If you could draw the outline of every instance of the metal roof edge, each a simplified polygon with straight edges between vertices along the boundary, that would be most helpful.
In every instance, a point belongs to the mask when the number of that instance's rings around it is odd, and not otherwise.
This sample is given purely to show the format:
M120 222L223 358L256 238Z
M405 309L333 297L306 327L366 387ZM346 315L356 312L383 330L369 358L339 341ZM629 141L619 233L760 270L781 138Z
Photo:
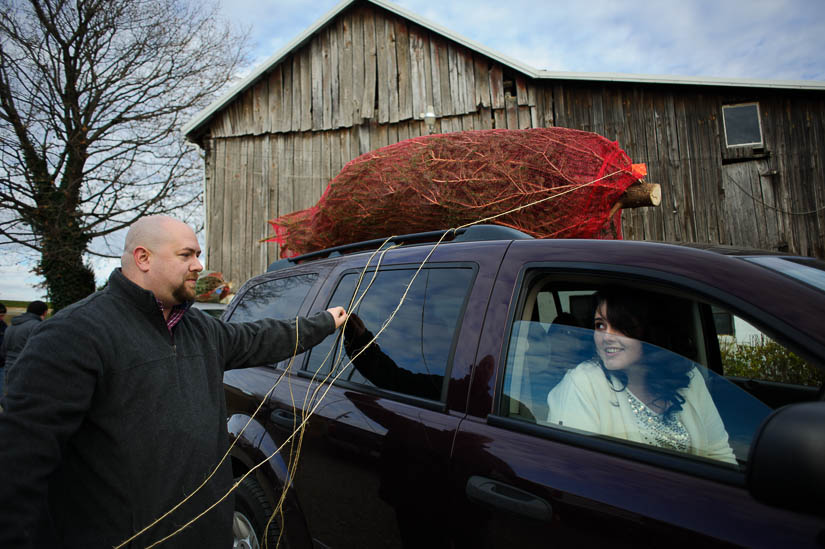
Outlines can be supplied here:
M825 91L825 82L809 80L770 80L717 77L654 75L636 75L613 73L569 72L541 70L537 72L536 78L543 79L573 80L590 81L640 83L713 86L728 87L742 87L788 89L817 90Z

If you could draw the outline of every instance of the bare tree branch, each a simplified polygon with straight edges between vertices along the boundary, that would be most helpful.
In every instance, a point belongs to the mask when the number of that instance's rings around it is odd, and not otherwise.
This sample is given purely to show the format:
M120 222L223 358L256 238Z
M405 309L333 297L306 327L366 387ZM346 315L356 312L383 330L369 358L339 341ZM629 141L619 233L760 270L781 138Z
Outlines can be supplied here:
M217 5L193 0L0 0L0 244L23 245L42 253L38 269L46 279L48 293L58 308L79 298L95 288L93 277L82 259L84 252L109 257L89 248L93 239L108 236L130 225L141 215L189 211L201 202L201 178L197 152L185 146L178 130L182 122L209 104L245 60L246 36L217 18Z

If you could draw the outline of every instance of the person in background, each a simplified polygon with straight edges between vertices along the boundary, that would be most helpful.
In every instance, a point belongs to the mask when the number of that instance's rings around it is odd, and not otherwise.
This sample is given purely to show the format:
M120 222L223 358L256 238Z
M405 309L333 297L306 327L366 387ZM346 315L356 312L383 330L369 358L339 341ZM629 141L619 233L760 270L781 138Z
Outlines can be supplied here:
M0 349L0 361L5 364L3 375L0 379L0 394L4 393L2 389L17 358L25 346L32 332L45 318L48 308L47 304L42 301L36 300L29 303L25 313L14 318L11 325L7 330Z
M166 215L140 218L127 232L120 268L113 271L106 288L56 313L36 330L15 363L15 374L10 377L0 419L0 527L0 547L109 549L122 543L191 495L176 511L127 546L143 548L167 536L217 502L203 518L163 543L164 548L225 549L232 546L233 496L217 503L232 487L232 464L225 459L207 484L197 490L222 459L228 447L223 370L275 363L316 345L342 325L348 316L342 307L334 307L313 316L286 321L267 319L245 323L225 323L191 307L200 270L200 246L191 227Z
M1 348L4 339L4 335L7 327L5 320L5 316L7 311L6 307L4 303L0 302L0 346ZM4 357L0 354L0 380L4 376L2 370L4 366Z

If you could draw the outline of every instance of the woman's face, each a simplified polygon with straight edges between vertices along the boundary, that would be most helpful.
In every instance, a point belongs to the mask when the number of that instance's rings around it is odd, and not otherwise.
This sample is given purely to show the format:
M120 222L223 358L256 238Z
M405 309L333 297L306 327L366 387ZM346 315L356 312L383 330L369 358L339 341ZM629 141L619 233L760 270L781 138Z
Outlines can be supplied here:
M595 313L594 326L594 340L598 355L608 370L627 370L639 362L642 356L642 343L638 340L629 337L611 326L607 318L607 303L603 302L599 306Z

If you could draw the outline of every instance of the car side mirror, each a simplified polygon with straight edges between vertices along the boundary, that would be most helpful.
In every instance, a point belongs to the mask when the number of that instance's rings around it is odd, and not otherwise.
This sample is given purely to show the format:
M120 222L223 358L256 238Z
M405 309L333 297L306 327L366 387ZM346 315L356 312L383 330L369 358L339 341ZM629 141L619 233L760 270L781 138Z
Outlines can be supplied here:
M818 401L791 405L780 408L767 417L757 432L749 454L746 478L747 487L754 498L770 505L825 516L825 402Z

